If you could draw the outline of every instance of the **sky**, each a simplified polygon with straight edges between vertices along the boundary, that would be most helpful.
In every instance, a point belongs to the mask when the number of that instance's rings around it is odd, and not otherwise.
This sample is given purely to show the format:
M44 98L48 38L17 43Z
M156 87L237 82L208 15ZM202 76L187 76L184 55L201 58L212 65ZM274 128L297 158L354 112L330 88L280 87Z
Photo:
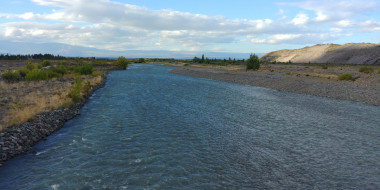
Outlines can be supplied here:
M380 43L380 0L274 0L181 0L69 0L0 0L0 41L38 43L61 43L76 46L88 47L114 51L141 50L150 50L210 52L253 53L263 53L283 49L294 49L319 44L334 43L338 44L351 43Z

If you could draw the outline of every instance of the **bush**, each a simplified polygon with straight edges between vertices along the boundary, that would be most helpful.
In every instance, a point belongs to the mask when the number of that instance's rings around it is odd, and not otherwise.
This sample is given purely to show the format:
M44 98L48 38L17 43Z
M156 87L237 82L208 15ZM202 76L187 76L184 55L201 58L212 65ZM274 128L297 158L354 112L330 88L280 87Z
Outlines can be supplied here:
M41 64L42 68L43 67L51 66L51 62L47 60L44 60Z
M27 74L29 71L27 68L22 68L24 69L19 69L18 72L19 72L21 77L25 78Z
M322 65L322 69L328 69L328 66L324 65L323 67Z
M82 100L81 89L82 91L82 82L83 82L82 78L78 77L76 77L76 81L74 85L73 86L72 91L69 93L69 97L75 102L80 102L78 101Z
M374 72L374 69L372 67L364 66L359 68L359 72L361 72L369 74Z
M2 77L6 80L10 82L17 81L19 81L21 78L21 76L19 72L18 71L6 70L8 71L4 71L4 74L3 72Z
M93 66L90 64L84 64L86 65L82 65L75 67L74 68L74 72L75 72L81 75L89 75L93 73Z
M354 79L352 74L348 73L343 73L342 75L341 73L338 77L338 80L348 80L355 81L355 79Z
M129 62L128 61L125 57L122 56L118 58L116 62L117 65L121 68L125 70L128 66Z
M260 61L257 55L253 54L251 54L249 59L247 61L246 69L248 70L252 69L253 70L258 70L260 67Z
M39 70L35 70L37 69L30 71L29 71L26 76L25 78L27 81L31 81L46 80L48 79L48 75L45 71Z
M377 73L378 74L380 75L380 68Z
M61 64L59 68L51 68L50 70L54 72L62 75L66 74L66 70L67 71L65 67L62 65Z
M49 71L46 71L47 77L49 79L53 78L57 78L61 76L62 75L58 73L51 70L47 70Z
M137 63L145 63L145 59L143 58L139 58L137 61Z

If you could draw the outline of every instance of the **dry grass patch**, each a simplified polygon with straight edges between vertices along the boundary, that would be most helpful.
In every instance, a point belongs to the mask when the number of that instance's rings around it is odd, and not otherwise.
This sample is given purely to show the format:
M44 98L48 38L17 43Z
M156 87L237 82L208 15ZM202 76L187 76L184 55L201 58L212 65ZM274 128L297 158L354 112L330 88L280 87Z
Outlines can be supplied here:
M8 83L0 82L0 131L9 126L23 123L34 117L36 115L40 113L57 109L61 107L65 107L70 106L73 102L69 95L75 80L67 77L57 80L52 80L29 82ZM102 81L102 75L98 72L95 76L87 76L83 77L83 84L87 84L88 89L82 89L82 95L90 92L92 87L98 84Z

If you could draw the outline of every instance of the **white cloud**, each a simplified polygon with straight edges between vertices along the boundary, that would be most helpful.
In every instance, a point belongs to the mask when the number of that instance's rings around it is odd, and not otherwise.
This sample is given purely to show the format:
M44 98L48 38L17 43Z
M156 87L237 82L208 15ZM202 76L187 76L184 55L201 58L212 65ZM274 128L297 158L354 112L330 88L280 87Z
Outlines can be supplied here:
M321 12L317 12L317 18L316 16L315 21L320 22L321 22L325 21L329 19L329 16Z
M297 15L292 21L293 24L296 25L302 25L306 24L309 20L309 19L308 15L301 13Z
M338 22L337 21L337 26L344 28L349 27L351 27L353 24L353 22L349 20L342 20Z
M213 16L166 10L154 10L143 7L106 0L31 0L39 5L52 7L52 11L48 13L27 12L22 14L8 14L0 13L0 19L12 19L12 22L0 24L0 36L12 40L25 40L39 42L57 42L113 50L142 49L142 50L155 49L198 50L206 47L212 50L220 49L222 43L227 48L226 44L249 42L253 43L278 44L287 43L291 44L312 43L319 43L337 38L355 30L368 31L378 31L380 24L375 20L362 21L354 20L364 11L372 11L374 3L370 1L366 3L356 3L359 1L307 1L292 3L284 3L280 5L294 6L300 8L296 16L286 15L290 13L283 7L279 8L280 19L231 19L221 16ZM311 10L315 14L310 14ZM13 20L22 20L17 22Z

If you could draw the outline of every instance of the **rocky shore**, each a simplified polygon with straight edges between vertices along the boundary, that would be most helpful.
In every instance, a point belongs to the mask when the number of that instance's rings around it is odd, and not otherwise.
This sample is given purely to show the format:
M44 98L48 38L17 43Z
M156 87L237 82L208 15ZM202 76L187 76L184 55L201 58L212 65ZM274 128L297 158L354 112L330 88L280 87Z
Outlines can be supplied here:
M318 96L351 101L359 102L371 105L380 106L380 75L369 75L356 73L357 77L361 77L354 82L350 81L340 81L330 76L325 78L316 76L312 76L314 72L310 72L305 74L292 74L297 72L301 73L308 69L311 70L312 68L303 69L297 66L297 71L289 69L292 66L274 67L268 68L264 68L260 71L230 70L221 68L195 67L178 68L171 71L172 73L205 78L236 83L269 88L281 91ZM331 72L335 69L343 72L345 68L341 71L341 68L329 68L327 71ZM319 69L323 73L323 69Z
M58 130L64 126L65 122L71 119L80 114L80 109L88 99L90 95L84 97L83 101L77 103L71 106L66 108L62 108L52 111L39 114L31 120L20 125L12 126L7 128L0 133L0 167L7 161L16 156L22 154L26 153L31 150L32 146L41 140L46 139L49 135ZM106 81L106 74L104 74L100 83L92 88L90 94L96 90L103 87Z

